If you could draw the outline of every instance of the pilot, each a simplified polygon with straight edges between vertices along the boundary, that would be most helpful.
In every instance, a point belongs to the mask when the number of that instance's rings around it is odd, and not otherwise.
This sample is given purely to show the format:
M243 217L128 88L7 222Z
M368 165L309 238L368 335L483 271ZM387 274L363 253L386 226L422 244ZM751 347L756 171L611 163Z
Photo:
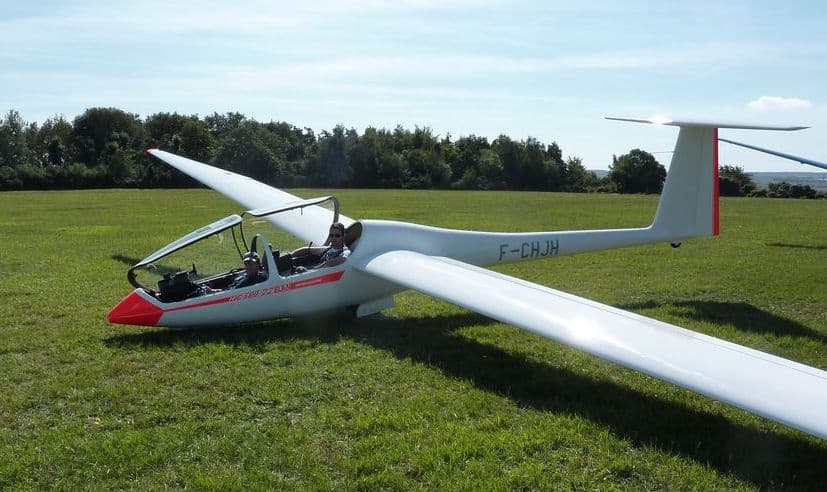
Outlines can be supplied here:
M332 267L341 264L350 256L350 249L345 245L344 240L345 227L342 223L336 222L331 225L329 232L329 238L331 246L325 252L321 257L318 264L314 268Z
M267 275L263 272L259 255L254 252L249 252L243 257L243 262L245 270L244 274L239 274L231 283L228 287L228 289L240 288L261 282L267 279Z
M314 269L336 266L344 262L350 256L350 250L344 242L344 236L345 228L342 223L336 222L331 225L329 231L329 239L330 245L321 256L316 264L309 268ZM301 273L309 270L302 266L294 268L296 273Z
M236 276L226 289L232 289L249 286L266 280L267 276L262 269L260 257L256 252L249 252L244 255L243 262L245 271ZM223 289L214 289L204 285L201 294L207 294L221 291Z

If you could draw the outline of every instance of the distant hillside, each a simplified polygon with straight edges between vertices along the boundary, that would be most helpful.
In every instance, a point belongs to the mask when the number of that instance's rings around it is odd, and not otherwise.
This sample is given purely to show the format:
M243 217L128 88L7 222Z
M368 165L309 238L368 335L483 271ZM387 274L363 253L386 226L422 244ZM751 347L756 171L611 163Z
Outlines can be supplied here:
M750 172L748 173L758 188L766 188L769 183L785 181L792 184L807 185L818 191L827 191L827 172Z
M827 192L827 172L749 172L750 177L758 188L767 188L768 184L772 182L780 182L784 181L793 184L807 185L818 191L823 191ZM608 170L591 170L596 174L598 178L603 178L608 174Z

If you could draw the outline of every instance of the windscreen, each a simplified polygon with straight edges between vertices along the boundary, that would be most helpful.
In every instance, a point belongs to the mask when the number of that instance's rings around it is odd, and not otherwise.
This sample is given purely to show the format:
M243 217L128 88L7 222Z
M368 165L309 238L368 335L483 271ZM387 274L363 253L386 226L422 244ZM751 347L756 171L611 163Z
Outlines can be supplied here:
M234 270L241 269L243 265L233 238L233 230L241 245L240 235L237 227L218 232L199 241L188 245L177 250L152 262L136 267L133 271L139 283L147 288L154 289L158 288L158 282L162 280L165 275L172 276L179 272L188 272L190 281L195 281L211 277L223 275Z
M261 217L245 216L242 225L244 234L248 241L257 234L260 234L264 240L270 244L273 253L285 254L298 248L303 246L307 246L308 242L296 237L282 229L273 225L266 217Z
M187 247L191 244L202 240L207 237L223 231L241 223L242 220L240 216L234 214L202 227L188 234L153 253L136 265L137 266L148 264L168 255L175 250Z

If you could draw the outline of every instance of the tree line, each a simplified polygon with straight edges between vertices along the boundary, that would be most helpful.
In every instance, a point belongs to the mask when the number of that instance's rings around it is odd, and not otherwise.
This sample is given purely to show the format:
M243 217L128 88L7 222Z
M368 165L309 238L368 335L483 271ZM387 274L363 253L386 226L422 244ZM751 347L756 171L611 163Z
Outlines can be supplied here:
M492 189L588 192L660 193L666 170L650 153L637 149L614 159L608 174L602 178L587 170L580 157L565 157L555 141L548 145L532 137L518 141L503 134L492 140L474 135L457 138L435 135L429 127L409 129L398 126L392 130L368 127L361 133L341 125L317 134L311 129L274 121L262 123L236 112L204 116L158 113L143 118L116 108L90 108L70 122L62 116L51 117L41 124L25 122L16 110L10 110L0 121L0 190L126 187L198 187L196 182L172 168L155 162L144 150L155 147L230 170L278 187Z
M90 108L70 122L62 116L51 117L41 124L25 122L17 111L11 110L0 121L0 190L118 187L169 187L196 186L195 182L170 167L152 161L144 149L155 147L243 174L272 185L282 187L423 188L491 189L569 191L659 191L659 183L636 186L625 171L619 173L617 183L608 178L598 179L576 156L565 159L557 143L546 144L532 137L519 141L502 134L494 139L473 135L457 138L435 135L430 128L406 129L400 126L392 130L368 127L361 133L341 125L318 134L309 128L301 128L285 122L262 123L235 112L205 116L158 113L142 118L115 108Z

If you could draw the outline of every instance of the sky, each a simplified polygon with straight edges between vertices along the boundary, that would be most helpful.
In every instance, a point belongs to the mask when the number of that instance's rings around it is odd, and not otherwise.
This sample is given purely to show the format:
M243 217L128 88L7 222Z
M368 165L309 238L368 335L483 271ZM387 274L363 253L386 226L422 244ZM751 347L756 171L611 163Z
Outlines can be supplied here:
M566 157L580 157L588 169L608 169L613 157L641 147L667 166L677 128L605 121L604 116L685 118L760 123L800 124L814 127L794 133L721 129L720 136L827 162L827 6L818 1L589 1L405 0L233 1L36 1L0 0L0 114L16 109L27 122L40 122L60 114L70 121L90 107L114 107L145 117L161 111L203 115L236 111L261 122L283 121L319 132L340 124L362 132L365 128L430 127L436 135L536 138L545 143L557 142ZM720 143L720 162L753 171L820 171L815 168Z

